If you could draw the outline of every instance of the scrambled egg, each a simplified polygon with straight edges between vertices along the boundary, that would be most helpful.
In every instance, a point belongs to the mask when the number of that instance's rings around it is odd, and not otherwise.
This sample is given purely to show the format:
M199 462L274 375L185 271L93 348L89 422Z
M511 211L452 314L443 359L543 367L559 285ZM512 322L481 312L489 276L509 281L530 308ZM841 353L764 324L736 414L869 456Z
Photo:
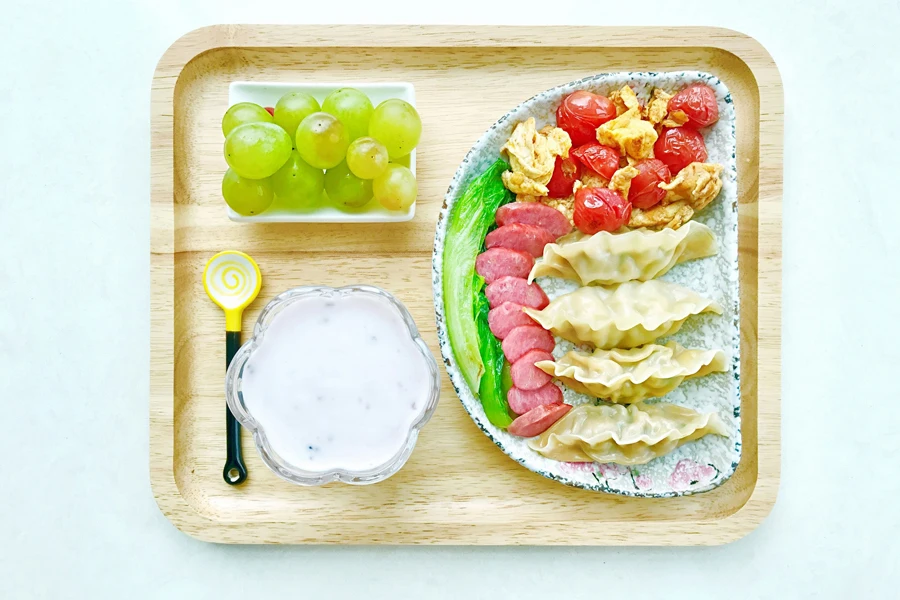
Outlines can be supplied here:
M643 115L651 124L655 125L661 123L666 117L668 113L668 102L673 96L656 87L653 91L652 96Z
M502 182L507 189L517 194L532 196L546 196L549 191L546 185L531 179L521 172L504 171L501 175Z
M635 107L640 107L640 104L635 93L631 87L626 85L619 90L613 91L608 98L612 101L616 108L617 116L620 116L629 110Z
M644 118L655 126L659 125L663 127L670 128L680 127L688 122L688 116L682 111L678 110L670 112L668 110L668 102L674 96L658 88L655 88L647 107L643 114Z
M576 186L579 183L586 187L607 187L609 182L602 176L586 168L580 178L580 182L576 182Z
M686 201L682 200L667 205L659 204L647 210L633 208L631 216L627 226L631 228L638 228L661 229L666 228L677 229L690 220L695 212Z
M720 176L724 166L718 164L693 162L684 168L668 183L662 183L658 186L668 192L662 203L666 204L684 201L688 203L694 211L699 211L712 202L722 189L722 182Z
M563 198L547 198L543 200L543 203L559 211L568 219L570 223L573 223L574 207L574 195Z
M560 156L564 159L568 157L572 144L569 134L560 128L548 125L540 130L539 134L547 140L548 148L555 156Z
M650 122L642 120L640 106L636 105L614 119L603 124L597 130L597 139L599 143L617 148L623 156L639 160L651 156L654 144L658 136L656 130Z
M628 224L631 228L645 227L652 229L672 228L677 229L692 218L695 212L700 211L716 198L722 187L720 175L723 167L717 164L695 162L682 169L668 184L662 183L658 186L668 192L661 203L647 210L634 208Z
M639 174L639 170L632 166L626 166L616 171L613 176L608 185L609 189L619 192L623 198L627 199L630 190L631 180Z
M673 128L685 125L689 119L685 112L677 110L669 113L667 117L661 122L662 127Z
M534 118L530 118L525 121L518 123L501 151L508 153L510 169L502 174L503 183L509 190L517 194L540 196L546 196L548 192L546 185L552 177L556 156L568 157L571 141L568 134L561 129L548 126L537 132Z

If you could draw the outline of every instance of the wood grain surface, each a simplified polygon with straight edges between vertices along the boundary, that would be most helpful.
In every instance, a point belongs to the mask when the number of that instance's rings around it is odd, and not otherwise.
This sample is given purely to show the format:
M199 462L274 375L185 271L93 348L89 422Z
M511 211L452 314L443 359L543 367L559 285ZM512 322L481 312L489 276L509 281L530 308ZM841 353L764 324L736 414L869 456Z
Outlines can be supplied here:
M660 545L721 544L743 537L763 520L776 500L780 471L781 222L783 95L778 69L764 48L752 38L729 30L704 28L552 28L403 26L216 26L193 31L174 43L159 62L152 86L151 149L151 313L150 476L160 510L181 530L203 540L226 543L348 543ZM200 278L205 261L219 250L238 249L253 255L264 274L262 291L243 319L248 332L262 307L277 293L298 285L368 283L388 289L406 304L435 356L440 357L434 321L430 265L435 222L450 180L467 150L494 121L524 99L556 85L609 70L703 70L715 74L731 89L737 115L741 296L743 458L733 478L715 490L694 496L666 499L634 499L569 488L528 471L507 458L469 419L444 374L441 402L405 468L378 485L304 488L282 481L264 467L247 435L244 444L250 477L242 487L226 486L221 476L224 453L224 316L205 296ZM425 130L417 153L419 196L415 220L396 224L242 224L229 222L219 189L225 165L220 121L228 103L228 84L233 80L342 82L396 80L413 82Z

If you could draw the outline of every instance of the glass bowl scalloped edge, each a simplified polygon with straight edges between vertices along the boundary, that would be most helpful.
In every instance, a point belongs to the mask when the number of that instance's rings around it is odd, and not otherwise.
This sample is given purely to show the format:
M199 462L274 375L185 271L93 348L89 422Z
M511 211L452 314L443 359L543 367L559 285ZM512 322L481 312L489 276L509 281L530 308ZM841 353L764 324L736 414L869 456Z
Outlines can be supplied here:
M352 285L338 288L323 286L303 286L290 289L273 298L264 308L256 322L251 339L244 343L236 354L226 373L225 388L227 405L239 422L252 434L256 448L267 467L280 477L292 483L308 486L323 485L335 481L358 485L373 484L384 480L398 472L408 460L416 444L419 432L430 419L436 408L440 394L440 373L435 359L422 338L412 317L404 305L391 294L375 286L363 285ZM252 354L261 344L268 326L279 312L297 300L314 295L328 297L349 295L362 294L375 295L388 300L407 326L411 341L417 346L428 367L432 381L430 396L420 416L410 427L405 444L390 460L374 468L363 471L336 469L320 472L301 470L284 461L270 446L263 428L254 418L244 403L240 385L243 369Z

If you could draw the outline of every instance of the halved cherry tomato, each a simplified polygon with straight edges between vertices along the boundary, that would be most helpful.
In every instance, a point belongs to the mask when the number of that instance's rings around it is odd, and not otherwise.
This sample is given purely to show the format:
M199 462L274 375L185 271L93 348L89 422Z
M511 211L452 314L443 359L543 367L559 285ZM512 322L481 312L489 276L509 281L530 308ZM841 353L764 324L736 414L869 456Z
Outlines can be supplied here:
M557 156L553 174L547 185L549 192L549 196L553 198L563 198L571 195L574 183L581 175L581 167L580 163L572 158L570 153L570 158L564 159L561 157Z
M719 116L718 103L714 92L709 86L702 84L693 84L674 95L669 101L667 107L670 112L677 110L683 111L687 116L689 120L688 124L693 127L705 127L711 125L717 121Z
M508 426L507 430L510 434L522 437L532 437L540 434L548 429L571 409L571 405L563 403L552 403L535 407L524 414L518 417Z
M615 105L607 97L586 91L580 90L574 92L563 99L557 110L557 125L568 133L574 146L579 146L596 140L596 128L617 116Z
M596 142L593 142L577 147L569 153L584 165L609 181L615 172L619 168L620 156L619 151L611 147L602 145Z
M661 161L657 159L644 159L633 165L640 173L631 180L628 199L635 208L648 209L659 203L666 196L666 191L657 187L660 182L668 183L672 177L668 167Z
M668 166L672 175L676 175L679 171L692 162L705 162L708 156L703 137L698 131L688 127L680 127L676 128L664 129L654 145L654 156Z
M576 227L584 233L592 235L600 231L616 231L629 221L633 206L616 191L607 188L589 187L579 188L575 195L573 220Z
M267 112L269 112L270 115L274 116L274 107L270 107L266 106L268 107L264 107Z

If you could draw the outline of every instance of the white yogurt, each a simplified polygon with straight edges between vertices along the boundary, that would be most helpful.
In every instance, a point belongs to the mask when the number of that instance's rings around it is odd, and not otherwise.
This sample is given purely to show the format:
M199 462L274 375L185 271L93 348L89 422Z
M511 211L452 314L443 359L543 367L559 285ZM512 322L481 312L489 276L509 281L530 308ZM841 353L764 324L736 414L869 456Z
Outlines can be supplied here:
M368 471L391 461L405 446L411 426L423 415L431 396L433 382L429 364L414 341L401 315L388 299L370 293L336 297L311 296L295 300L273 318L260 343L244 367L241 386L245 406L264 432L272 449L286 462L298 469L311 472L323 472L333 470Z

